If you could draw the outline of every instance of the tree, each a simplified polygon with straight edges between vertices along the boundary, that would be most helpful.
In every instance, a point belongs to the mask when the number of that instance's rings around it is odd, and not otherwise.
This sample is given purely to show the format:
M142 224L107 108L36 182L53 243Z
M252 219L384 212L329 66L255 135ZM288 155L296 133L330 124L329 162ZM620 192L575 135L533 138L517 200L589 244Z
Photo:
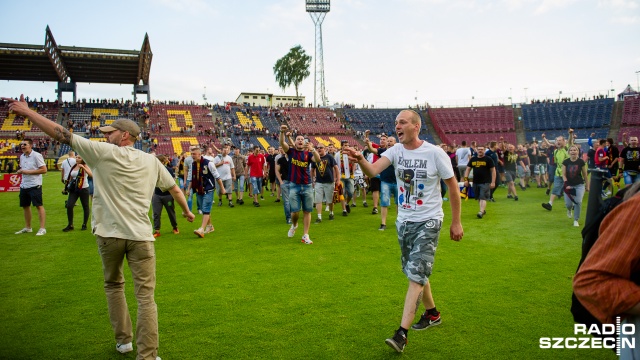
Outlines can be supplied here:
M288 87L293 84L296 92L296 97L298 97L298 90L300 83L310 75L309 69L312 57L308 55L300 45L298 45L290 49L290 50L286 55L278 60L277 61L273 68L276 81L283 91Z

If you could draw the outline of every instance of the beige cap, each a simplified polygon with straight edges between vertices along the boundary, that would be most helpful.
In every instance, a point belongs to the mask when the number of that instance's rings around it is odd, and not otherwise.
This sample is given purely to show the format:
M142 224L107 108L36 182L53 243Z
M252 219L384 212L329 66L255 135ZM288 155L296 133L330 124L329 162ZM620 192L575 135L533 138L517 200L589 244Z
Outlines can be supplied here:
M137 137L140 133L140 129L138 125L133 121L125 118L121 118L116 120L111 124L106 126L100 127L99 130L104 133L107 132L111 132L117 130L129 132L130 136Z

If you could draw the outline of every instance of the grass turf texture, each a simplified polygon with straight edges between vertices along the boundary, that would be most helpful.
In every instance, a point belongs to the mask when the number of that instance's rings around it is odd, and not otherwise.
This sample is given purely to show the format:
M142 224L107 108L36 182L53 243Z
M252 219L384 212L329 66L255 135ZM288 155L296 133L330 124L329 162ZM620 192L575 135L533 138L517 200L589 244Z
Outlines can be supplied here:
M180 235L172 235L167 215L163 213L161 235L156 241L157 269L156 301L158 305L160 338L159 355L164 359L264 358L269 359L395 359L398 355L383 343L399 325L407 282L400 268L393 210L389 217L387 231L378 231L380 216L371 214L371 207L363 208L360 201L348 217L342 217L339 210L332 222L324 212L322 224L312 224L310 234L314 245L301 245L302 225L290 240L281 206L266 192L260 208L247 205L230 208L225 205L211 209L215 232L200 240L192 232L197 226L179 218ZM478 205L474 200L463 201L464 239L459 243L449 240L450 204L444 203L445 219L431 281L437 308L442 312L443 324L422 332L411 331L403 359L516 359L615 359L613 351L604 349L539 349L539 337L573 337L573 323L569 310L572 278L580 255L580 228L573 228L561 201L550 214L539 205L547 199L543 189L531 189L519 192L520 201L506 200L506 189L496 190L497 203L488 203L486 218L477 220ZM0 193L1 238L0 265L0 359L135 359L135 353L117 354L109 322L100 261L93 234L80 230L82 207L75 207L76 230L65 234L66 215L58 172L45 174L44 193L48 233L41 238L31 234L13 235L24 223L17 193ZM135 300L130 273L125 264L127 298L135 326ZM34 209L33 225L39 223Z

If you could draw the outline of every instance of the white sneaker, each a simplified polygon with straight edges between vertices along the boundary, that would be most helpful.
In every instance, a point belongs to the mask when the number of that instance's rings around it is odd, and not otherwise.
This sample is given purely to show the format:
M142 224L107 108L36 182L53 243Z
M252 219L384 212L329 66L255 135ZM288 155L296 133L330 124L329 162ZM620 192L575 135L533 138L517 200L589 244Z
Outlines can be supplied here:
M116 350L119 352L124 354L125 353L133 351L132 343L130 342L126 344L116 344Z
M36 236L42 236L46 234L46 229L42 228L40 228L36 234Z
M195 233L198 237L203 238L204 238L205 234L202 228L197 228L199 229L194 230L194 235Z
M24 228L19 231L15 232L15 234L18 234L29 233L33 232L32 228L25 228L27 227Z
M198 214L202 215L203 214L202 210L198 210Z
M291 238L295 235L295 234L297 227L295 227L292 225L288 232L288 237Z
M572 218L573 216L572 217L572 212L571 210L567 210L567 216L568 218Z
M305 243L306 244L313 244L313 243L310 238L308 234L304 234L306 235L303 235L301 242Z
M579 227L580 226L578 222L579 221L574 221L573 224L574 227Z
M325 208L325 212L326 212L330 211L328 204Z
M209 233L214 232L214 227L211 225L207 225L204 230L204 234L208 234Z

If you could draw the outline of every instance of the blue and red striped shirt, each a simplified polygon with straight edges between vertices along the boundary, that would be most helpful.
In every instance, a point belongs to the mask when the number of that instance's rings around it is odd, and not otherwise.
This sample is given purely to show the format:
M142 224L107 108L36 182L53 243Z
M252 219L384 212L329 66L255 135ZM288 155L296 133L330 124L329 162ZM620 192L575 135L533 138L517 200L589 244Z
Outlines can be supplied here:
M289 157L289 181L296 184L306 185L311 183L310 174L310 165L313 158L313 154L309 152L305 151L299 151L291 147L290 147L287 153Z

